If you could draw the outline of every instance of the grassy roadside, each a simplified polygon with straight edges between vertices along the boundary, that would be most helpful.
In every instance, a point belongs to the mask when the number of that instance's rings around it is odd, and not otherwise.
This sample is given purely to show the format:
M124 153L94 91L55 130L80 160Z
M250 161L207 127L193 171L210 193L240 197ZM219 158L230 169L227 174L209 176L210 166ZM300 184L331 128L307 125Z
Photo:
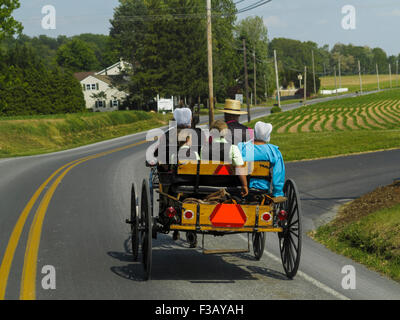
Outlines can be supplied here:
M299 108L291 111L274 114L251 122L249 126L253 127L258 120L272 123L274 127L271 143L278 145L282 151L285 161L302 160L390 149L400 148L400 90L396 89L364 96L329 101ZM38 154L64 150L134 133L165 125L172 116L138 111L127 111L125 112L95 113L5 118L0 118L0 158ZM223 104L218 104L217 108L223 108Z
M0 118L0 158L20 156L24 156L54 152L90 144L126 135L148 130L157 127L167 125L171 115L166 115L156 114L139 111L128 111L124 112L96 113L88 113L64 115Z
M319 228L309 235L333 251L348 257L358 262L399 282L400 282L400 184L393 184L393 185L382 187L346 205L341 208L337 217L331 222Z

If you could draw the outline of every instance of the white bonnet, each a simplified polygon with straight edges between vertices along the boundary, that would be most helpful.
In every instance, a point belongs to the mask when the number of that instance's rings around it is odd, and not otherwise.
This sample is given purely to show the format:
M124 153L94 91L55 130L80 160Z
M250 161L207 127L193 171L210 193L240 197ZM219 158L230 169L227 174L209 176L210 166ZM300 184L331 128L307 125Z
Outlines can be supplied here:
M189 127L191 126L192 118L192 113L190 109L188 108L179 108L174 110L174 118L177 123L177 126L180 127Z
M260 122L257 122L254 129L255 133L255 139L258 140L264 141L268 143L270 142L270 139L273 128L272 124L259 121Z

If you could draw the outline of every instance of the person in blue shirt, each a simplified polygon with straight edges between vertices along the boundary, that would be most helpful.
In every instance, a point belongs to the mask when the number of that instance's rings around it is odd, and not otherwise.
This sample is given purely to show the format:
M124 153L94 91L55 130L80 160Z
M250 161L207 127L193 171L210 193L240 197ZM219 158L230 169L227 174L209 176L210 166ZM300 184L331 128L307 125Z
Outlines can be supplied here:
M238 147L242 154L243 160L247 162L256 161L269 161L272 167L273 172L272 187L272 195L275 197L284 197L283 189L285 181L285 167L282 155L278 147L269 143L273 128L271 124L262 122L257 122L254 129L255 138L254 141L250 141L245 143L240 143ZM255 178L251 178L250 181L249 187L252 188L271 191L270 182L265 179Z

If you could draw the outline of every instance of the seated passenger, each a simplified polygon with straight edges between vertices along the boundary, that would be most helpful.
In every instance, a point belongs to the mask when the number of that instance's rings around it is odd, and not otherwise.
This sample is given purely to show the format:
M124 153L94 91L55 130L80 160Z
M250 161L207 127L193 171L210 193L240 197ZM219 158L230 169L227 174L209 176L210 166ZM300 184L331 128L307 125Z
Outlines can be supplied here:
M176 159L176 154L171 154L171 162L172 164L176 163L180 160L200 160L200 158L196 148L193 147L193 137L197 132L191 129L192 121L192 111L188 108L183 108L174 110L174 118L177 123L177 127L178 159Z
M230 134L227 124L223 120L218 120L213 122L210 128L210 134L213 138L212 139L212 143L202 148L201 155L201 159L205 160L221 162L232 164L236 169L236 173L240 180L242 187L242 196L244 197L248 195L247 177L243 159L238 147L230 143L226 140L226 136Z
M272 180L273 193L271 194L275 197L284 197L283 189L285 181L285 167L282 155L278 147L269 143L271 134L273 127L270 123L257 122L255 126L255 138L254 142L250 141L246 143L239 144L239 148L243 157L243 160L247 162L254 161L269 161L273 169ZM255 189L272 191L271 190L270 182L265 179L255 178L251 178L249 186Z
M177 108L174 112L174 119L176 126L169 128L159 139L154 152L154 158L153 163L157 163L162 165L171 164L176 164L178 159L187 160L199 160L199 155L202 141L205 141L205 133L199 128L193 128L193 124L192 111L188 108ZM177 153L179 157L175 157Z

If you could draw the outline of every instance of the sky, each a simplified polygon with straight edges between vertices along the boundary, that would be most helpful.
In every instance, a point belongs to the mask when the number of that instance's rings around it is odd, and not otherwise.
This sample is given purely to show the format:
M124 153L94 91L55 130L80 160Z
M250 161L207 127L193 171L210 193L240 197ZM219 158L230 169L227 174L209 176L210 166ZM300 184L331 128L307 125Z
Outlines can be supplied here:
M268 29L270 38L282 37L306 41L314 41L321 46L327 44L331 47L338 42L346 44L351 43L355 45L367 45L371 47L381 47L390 55L398 55L400 51L400 41L397 41L397 32L400 28L400 0L272 0L272 2L247 12L238 15L239 20L252 15L257 15L262 17ZM21 7L14 12L14 17L23 23L25 35L34 36L44 34L53 37L60 35L65 35L69 36L84 33L95 33L108 34L110 26L109 21L113 15L114 9L118 4L119 0L20 0ZM47 5L52 5L56 10L56 30L47 30L42 28L42 19L46 15L42 13L42 8ZM351 5L355 11L355 20L346 19L349 12L342 14L343 7ZM259 0L244 0L237 4L238 10ZM355 22L352 29L344 29L342 22L344 18L349 22Z

